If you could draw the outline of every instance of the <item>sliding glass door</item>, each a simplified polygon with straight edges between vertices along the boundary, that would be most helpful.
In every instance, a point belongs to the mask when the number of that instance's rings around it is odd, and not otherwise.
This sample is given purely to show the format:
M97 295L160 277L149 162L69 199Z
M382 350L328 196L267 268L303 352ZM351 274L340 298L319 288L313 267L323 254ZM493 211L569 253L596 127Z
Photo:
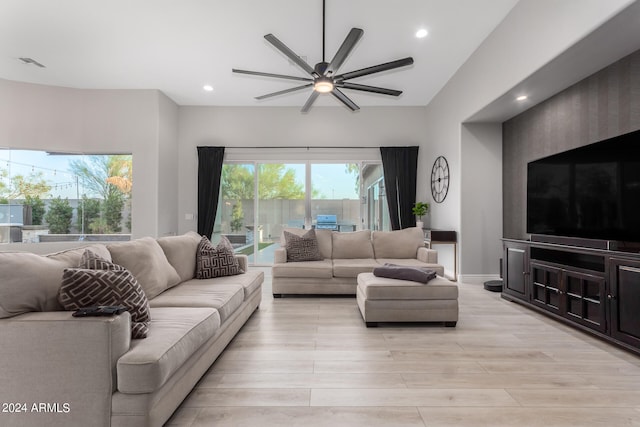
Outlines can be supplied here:
M280 237L284 228L306 228L329 229L341 232L350 232L364 229L389 230L389 223L382 176L382 166L378 163L365 162L351 163L305 162L282 163L250 162L227 163L223 166L220 201L213 239L215 244L223 234L231 241L237 252L248 255L250 264L269 265L273 263L275 249L280 248Z
M310 218L312 226L339 231L355 231L362 228L360 193L360 166L356 163L343 163L337 164L311 163L311 183L312 187L311 198Z
M257 182L258 191L257 204L257 228L253 230L255 237L255 256L252 261L256 264L269 264L273 263L275 249L279 247L279 239L283 229L287 227L294 227L299 228L303 227L305 221L306 177L306 165L302 163L264 163L257 166L258 171Z

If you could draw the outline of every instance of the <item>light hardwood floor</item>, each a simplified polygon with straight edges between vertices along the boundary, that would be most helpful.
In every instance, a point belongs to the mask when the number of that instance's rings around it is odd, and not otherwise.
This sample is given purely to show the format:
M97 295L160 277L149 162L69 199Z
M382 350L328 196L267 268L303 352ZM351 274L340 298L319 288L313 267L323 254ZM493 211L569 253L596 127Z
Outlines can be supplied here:
M501 299L500 294L486 291L480 285L460 284L460 319L455 329L436 325L383 325L377 328L365 328L354 298L272 298L270 270L265 268L264 298L260 307L166 425L172 427L238 426L492 426L640 426L640 358L518 305Z

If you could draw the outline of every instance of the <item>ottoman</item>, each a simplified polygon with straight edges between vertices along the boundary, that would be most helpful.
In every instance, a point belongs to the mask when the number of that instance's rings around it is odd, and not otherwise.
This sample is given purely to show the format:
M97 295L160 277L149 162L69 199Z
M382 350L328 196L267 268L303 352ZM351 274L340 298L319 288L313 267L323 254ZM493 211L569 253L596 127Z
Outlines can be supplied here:
M457 284L439 276L425 284L417 282L377 277L372 273L360 273L357 278L357 303L367 327L376 326L378 322L444 322L445 326L455 327L458 319L458 289Z

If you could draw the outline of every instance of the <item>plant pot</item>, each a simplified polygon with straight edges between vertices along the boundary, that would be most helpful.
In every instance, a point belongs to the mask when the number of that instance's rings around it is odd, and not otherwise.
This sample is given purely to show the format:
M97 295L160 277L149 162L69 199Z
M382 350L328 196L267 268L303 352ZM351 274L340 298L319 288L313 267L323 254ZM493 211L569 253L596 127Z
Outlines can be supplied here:
M423 229L424 227L424 222L420 221L416 221L416 227L421 228L419 229Z

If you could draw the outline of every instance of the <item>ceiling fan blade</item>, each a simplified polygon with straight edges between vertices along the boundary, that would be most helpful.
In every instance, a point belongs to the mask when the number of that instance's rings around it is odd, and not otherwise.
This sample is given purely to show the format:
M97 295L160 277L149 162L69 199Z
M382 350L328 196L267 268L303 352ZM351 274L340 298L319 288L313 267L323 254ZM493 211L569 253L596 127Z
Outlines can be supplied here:
M304 85L292 88L287 89L272 93L256 97L255 98L255 99L260 100L292 92L306 88L310 87L314 84L313 83L309 83Z
M237 69L232 69L232 72L237 73L244 74L261 76L285 79L303 81L314 81L310 78L293 76L277 74L261 72L245 70Z
M333 74L339 69L348 56L355 46L357 42L363 35L363 30L358 28L352 28L330 63L326 70L325 75Z
M408 57L398 60L389 62L346 73L340 75L334 76L334 79L339 80L346 80L367 75L397 68L410 65L414 62L412 57Z
M311 107L319 95L319 92L318 92L314 90L300 111L304 113L308 112Z
M390 89L359 84L347 82L340 82L335 84L342 88L362 91L394 96L399 96L402 92L402 91Z
M268 34L263 37L284 54L291 60L303 69L303 70L312 75L314 75L314 69L308 64L299 56L296 54L289 48L272 34Z
M347 106L347 107L353 111L358 110L359 110L359 108L356 104L337 88L334 88L332 92L331 93L338 99Z

